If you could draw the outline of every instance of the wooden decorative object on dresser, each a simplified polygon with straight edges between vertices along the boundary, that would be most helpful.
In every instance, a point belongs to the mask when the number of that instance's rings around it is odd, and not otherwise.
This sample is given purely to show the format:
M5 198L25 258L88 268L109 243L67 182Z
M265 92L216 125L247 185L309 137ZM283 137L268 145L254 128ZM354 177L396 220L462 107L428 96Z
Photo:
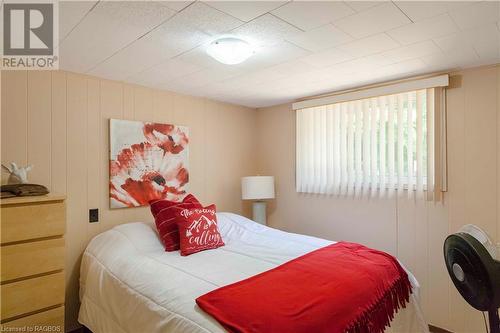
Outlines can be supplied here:
M66 219L65 196L51 195L7 198L0 201L1 226L0 233L1 268L0 285L1 308L0 313L0 331L39 332L64 332L64 312L65 290L64 263L64 238Z

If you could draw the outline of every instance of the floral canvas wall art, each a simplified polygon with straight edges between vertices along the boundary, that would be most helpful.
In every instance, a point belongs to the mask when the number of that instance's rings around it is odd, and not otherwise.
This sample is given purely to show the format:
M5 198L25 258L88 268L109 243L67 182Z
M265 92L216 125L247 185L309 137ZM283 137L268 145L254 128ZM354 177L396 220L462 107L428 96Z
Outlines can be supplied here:
M188 163L189 151L188 147L189 135L187 127L168 124L125 120L110 119L110 178L109 185L110 207L117 208L147 206L151 200L164 199L175 201L180 201L186 195L186 188L189 180Z

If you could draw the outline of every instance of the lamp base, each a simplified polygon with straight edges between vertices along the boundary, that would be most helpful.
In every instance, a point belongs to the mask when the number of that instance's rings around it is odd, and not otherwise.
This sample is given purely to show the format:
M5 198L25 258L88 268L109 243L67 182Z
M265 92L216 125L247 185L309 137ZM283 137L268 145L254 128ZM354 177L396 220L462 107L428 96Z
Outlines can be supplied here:
M257 201L253 202L253 220L258 223L265 225L266 225L266 202L262 201Z

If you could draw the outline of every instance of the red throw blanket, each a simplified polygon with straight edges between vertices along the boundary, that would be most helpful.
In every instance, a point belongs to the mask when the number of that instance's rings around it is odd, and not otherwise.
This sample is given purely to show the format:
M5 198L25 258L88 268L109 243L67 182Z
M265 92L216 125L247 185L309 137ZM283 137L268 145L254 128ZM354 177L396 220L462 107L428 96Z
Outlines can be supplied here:
M399 308L405 306L411 292L411 286L406 273L393 256L355 243L340 242L311 252L270 270L233 284L222 287L197 298L196 302L202 309L213 317L230 332L279 333L379 333L384 331Z

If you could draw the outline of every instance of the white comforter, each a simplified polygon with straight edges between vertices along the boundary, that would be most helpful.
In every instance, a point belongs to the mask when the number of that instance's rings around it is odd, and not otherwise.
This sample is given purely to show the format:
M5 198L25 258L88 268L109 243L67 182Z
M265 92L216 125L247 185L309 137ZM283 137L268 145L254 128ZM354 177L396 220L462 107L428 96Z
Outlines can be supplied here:
M225 332L219 324L196 305L195 298L219 287L250 277L333 242L317 238L284 232L261 225L238 215L227 213L217 213L219 229L226 245L218 249L206 251L184 257L177 252L165 252L152 224L142 223L131 223L118 226L97 236L91 241L83 255L80 280L80 290L81 306L78 320L94 333L147 332L174 332L178 333ZM398 314L392 323L391 332L428 332L415 296L418 292L418 283L410 273L410 279L415 291L409 306Z

